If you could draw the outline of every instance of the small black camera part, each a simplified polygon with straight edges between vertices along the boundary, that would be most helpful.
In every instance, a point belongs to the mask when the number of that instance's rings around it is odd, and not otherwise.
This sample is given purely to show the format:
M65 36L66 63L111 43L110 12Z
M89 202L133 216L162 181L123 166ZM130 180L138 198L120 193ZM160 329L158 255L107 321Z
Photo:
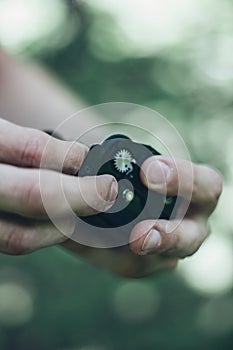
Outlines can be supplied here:
M138 222L148 219L173 219L176 213L175 206L177 199L175 196L167 196L157 192L148 189L142 182L140 176L141 167L145 160L152 156L160 155L160 153L150 146L135 142L125 135L115 134L109 137L100 144L96 144L91 147L88 154L77 174L79 177L109 174L115 177L118 183L118 195L114 204L110 210L98 214L79 218L90 225L101 228L119 228L129 224L135 225Z

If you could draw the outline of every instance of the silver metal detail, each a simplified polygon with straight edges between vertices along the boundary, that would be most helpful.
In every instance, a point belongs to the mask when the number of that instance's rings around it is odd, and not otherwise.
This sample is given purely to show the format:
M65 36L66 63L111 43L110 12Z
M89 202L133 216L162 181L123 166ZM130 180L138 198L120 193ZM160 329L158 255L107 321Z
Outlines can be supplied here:
M124 199L128 202L131 202L134 198L134 192L128 189L126 189L125 191L124 189L123 195Z
M119 151L118 151L115 156L114 159L114 164L117 170L122 173L125 173L133 170L133 166L132 163L136 163L129 151L123 149Z

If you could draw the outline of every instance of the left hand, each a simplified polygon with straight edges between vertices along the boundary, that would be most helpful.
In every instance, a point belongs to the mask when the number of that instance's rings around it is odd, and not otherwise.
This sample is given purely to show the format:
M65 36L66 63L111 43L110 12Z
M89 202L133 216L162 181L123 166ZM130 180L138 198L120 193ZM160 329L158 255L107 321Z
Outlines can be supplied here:
M58 140L39 130L21 127L0 118L0 253L15 255L25 254L46 247L66 241L67 237L58 230L51 222L51 215L57 217L65 233L72 233L74 229L74 224L69 215L71 208L78 216L87 216L108 210L113 204L117 194L117 187L116 180L111 175L95 176L89 176L82 178L74 177L80 167L88 151L87 147L82 144ZM49 217L46 208L49 208ZM85 192L85 200L82 196Z

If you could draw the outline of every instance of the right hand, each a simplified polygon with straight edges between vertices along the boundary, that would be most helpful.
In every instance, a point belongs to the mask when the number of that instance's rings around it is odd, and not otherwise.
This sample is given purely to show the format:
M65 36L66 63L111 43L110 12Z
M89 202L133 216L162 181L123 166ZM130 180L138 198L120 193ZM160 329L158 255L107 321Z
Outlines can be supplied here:
M43 190L51 212L66 222L66 214L70 212L70 206L78 216L85 216L109 209L112 205L117 195L117 183L113 176L108 175L80 178L71 175L75 175L79 169L88 151L87 147L81 144L58 140L39 130L21 127L0 118L0 252L13 255L28 253L44 247L65 242L67 238L51 223L44 207L40 184L40 177L43 176L45 186ZM47 152L43 154L49 140L50 146ZM62 175L59 171L64 158ZM43 169L40 169L42 156L43 156ZM85 192L85 201L81 194ZM69 232L75 227L68 227ZM64 191L67 201L64 201ZM68 226L73 224L68 222Z

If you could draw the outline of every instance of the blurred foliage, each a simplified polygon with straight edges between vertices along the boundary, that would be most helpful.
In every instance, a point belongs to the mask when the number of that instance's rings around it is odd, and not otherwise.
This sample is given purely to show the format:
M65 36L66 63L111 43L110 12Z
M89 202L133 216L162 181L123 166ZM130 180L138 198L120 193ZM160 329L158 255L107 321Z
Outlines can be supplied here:
M129 291L134 290L134 283L98 269L56 247L22 257L0 256L0 295L3 288L8 292L9 305L6 313L12 304L12 317L7 319L3 317L5 304L0 305L0 348L6 350L72 350L79 349L88 350L175 349L206 350L231 349L233 344L233 321L231 316L233 301L232 290L228 295L214 296L202 296L198 294L186 284L179 274L167 273L144 279L138 282L138 293L129 297ZM80 95L89 105L112 101L125 101L152 107L167 117L178 129L186 141L194 161L211 163L223 171L227 180L230 176L229 159L225 152L232 134L232 80L227 82L215 81L197 69L191 43L182 42L162 50L159 54L137 57L126 55L121 51L120 41L116 41L113 35L115 23L109 14L94 11L83 2L69 1L69 14L63 30L55 34L54 40L64 44L51 47L34 43L28 46L24 54L37 59L48 67L68 86ZM12 287L9 282L17 284L23 288L26 298L19 311L24 316L16 322L17 317L14 304L20 300L11 299ZM93 38L93 23L97 22L101 32L96 31ZM66 29L71 33L65 45L63 38ZM101 45L107 47L106 55L102 52L97 52ZM97 45L95 40L102 41L100 46Z
M144 314L143 318L137 317L134 320L135 310L125 305L125 311L121 307L121 314L116 312L115 295L118 289L126 281L93 267L82 261L77 261L76 257L72 259L68 254L56 248L51 248L34 254L29 257L18 257L12 258L1 256L1 266L7 267L8 271L13 270L18 277L18 282L25 286L24 280L26 279L35 292L33 317L23 325L15 326L11 324L1 326L1 349L31 349L35 350L68 349L81 349L85 346L99 346L104 349L153 349L158 347L164 349L218 349L222 341L233 340L229 335L217 337L213 334L205 334L198 323L198 316L202 307L206 302L206 298L201 297L189 290L182 280L173 274L165 274L156 278L151 277L141 281L142 285L147 285L158 298L155 313ZM143 310L146 300L142 290L140 296L136 297L134 307ZM133 292L130 297L135 298ZM137 301L142 302L137 306Z

